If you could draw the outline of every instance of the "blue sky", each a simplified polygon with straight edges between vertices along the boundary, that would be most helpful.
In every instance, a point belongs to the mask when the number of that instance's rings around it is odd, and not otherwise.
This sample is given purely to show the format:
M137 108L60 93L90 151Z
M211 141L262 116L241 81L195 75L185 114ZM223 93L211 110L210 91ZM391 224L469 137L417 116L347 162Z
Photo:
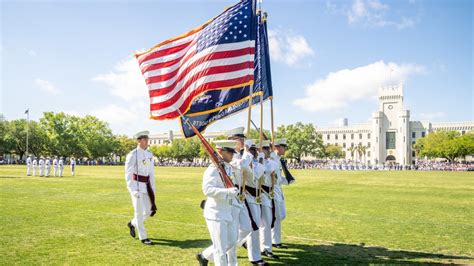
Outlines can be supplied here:
M474 120L473 93L473 1L421 0L393 1L373 0L329 1L264 1L263 7L269 14L270 44L274 90L275 121L277 125L300 121L321 126L332 125L338 118L347 117L350 123L366 122L377 106L377 91L379 86L403 82L405 89L405 105L411 112L412 120L449 121ZM178 121L153 121L148 119L148 101L146 88L132 56L136 51L149 48L162 41L190 30L216 15L235 1L5 1L1 1L1 76L0 111L8 120L24 117L24 109L31 108L31 118L36 120L46 111L63 111L77 115L91 114L109 122L114 132L130 135L139 130L148 129L154 133L179 129ZM212 131L246 125L246 114L240 114L214 124L207 130ZM264 115L268 118L269 113L266 105Z

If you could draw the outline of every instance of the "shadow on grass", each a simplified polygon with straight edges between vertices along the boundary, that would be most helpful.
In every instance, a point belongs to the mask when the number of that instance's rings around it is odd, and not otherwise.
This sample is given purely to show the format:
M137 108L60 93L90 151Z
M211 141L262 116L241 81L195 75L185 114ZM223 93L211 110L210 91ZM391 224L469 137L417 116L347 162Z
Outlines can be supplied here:
M289 244L289 249L274 249L273 252L281 257L279 260L268 260L273 264L296 264L298 265L343 264L419 264L426 263L434 265L444 265L448 263L460 263L464 264L473 262L466 262L469 260L473 260L474 258L463 256L455 256L440 254L411 251L395 250L391 250L381 247L368 247L356 245L339 243L324 245L313 245Z
M154 238L150 238L154 245L164 245L168 246L177 247L181 249L202 248L207 247L212 244L211 240L207 239L198 239L180 240L166 239Z

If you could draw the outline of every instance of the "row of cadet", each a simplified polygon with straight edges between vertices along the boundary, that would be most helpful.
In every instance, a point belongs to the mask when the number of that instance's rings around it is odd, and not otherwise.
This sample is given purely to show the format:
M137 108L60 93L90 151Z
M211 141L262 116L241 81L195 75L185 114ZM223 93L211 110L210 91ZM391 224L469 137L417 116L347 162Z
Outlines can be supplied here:
M26 160L27 172L27 176L31 176L31 175L35 176L39 175L41 177L49 177L51 172L51 165L53 168L53 176L58 177L56 176L62 177L64 169L64 158L62 157L55 156L51 158L47 157L40 156L39 158L29 155ZM75 176L76 161L74 157L70 157L69 163L71 168L71 176Z

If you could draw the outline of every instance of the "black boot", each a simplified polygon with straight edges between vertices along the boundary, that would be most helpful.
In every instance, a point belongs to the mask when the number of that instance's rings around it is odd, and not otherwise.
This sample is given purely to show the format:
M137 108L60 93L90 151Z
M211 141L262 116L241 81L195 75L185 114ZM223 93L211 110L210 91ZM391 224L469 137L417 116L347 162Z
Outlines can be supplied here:
M130 231L130 235L134 238L136 237L135 228L132 224L131 222L128 222L127 226L128 226Z
M279 256L276 255L269 251L265 250L260 254L269 258L275 259L279 259Z
M200 266L207 266L208 264L208 260L204 258L205 257L201 254L203 253L199 253L196 255L196 259L198 260Z

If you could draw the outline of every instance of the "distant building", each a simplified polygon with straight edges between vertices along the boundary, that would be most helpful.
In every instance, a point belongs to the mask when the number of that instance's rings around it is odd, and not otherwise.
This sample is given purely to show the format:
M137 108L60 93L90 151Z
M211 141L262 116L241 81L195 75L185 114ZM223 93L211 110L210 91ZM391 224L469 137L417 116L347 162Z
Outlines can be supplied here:
M431 132L440 131L457 131L463 134L474 129L474 121L460 122L431 123L427 121L410 121L410 111L405 109L403 103L403 85L396 86L381 87L379 91L379 110L373 113L370 122L361 124L349 125L346 118L340 120L337 127L316 128L317 132L321 134L324 144L331 144L341 146L346 153L346 161L351 159L370 164L376 164L388 162L398 163L404 165L415 164L415 152L412 147L418 138L424 137ZM365 146L365 153L361 157L357 151L350 152L350 148L360 145Z
M184 137L182 132L173 132L171 129L170 131L166 133L152 134L150 136L150 145L155 145L159 146L161 145L170 144L173 140L178 139L183 139ZM226 131L225 129L224 131L210 132L206 132L202 135L210 142L212 141L216 138L220 136L224 136Z

